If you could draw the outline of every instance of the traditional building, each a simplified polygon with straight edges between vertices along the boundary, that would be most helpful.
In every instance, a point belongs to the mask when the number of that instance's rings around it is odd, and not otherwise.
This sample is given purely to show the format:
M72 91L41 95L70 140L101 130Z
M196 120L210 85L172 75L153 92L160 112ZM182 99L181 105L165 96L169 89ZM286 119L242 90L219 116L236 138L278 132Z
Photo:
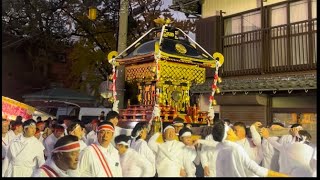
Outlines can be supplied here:
M248 125L256 121L261 121L265 126L276 120L286 124L301 123L308 129L315 132L316 126L316 93L317 87L316 83L317 43L317 17L316 12L317 0L311 0L203 0L199 1L181 0L176 0L172 9L196 15L200 13L201 17L196 21L196 41L210 53L221 52L225 58L225 63L220 72L223 80L220 85L221 93L216 96L220 118L229 118L231 122L242 121ZM203 110L207 109L208 100L211 90L210 86L214 73L208 69L207 74L207 80L204 84L191 87L191 96L197 100ZM200 1L201 10L195 11L193 6L199 6ZM188 6L193 7L193 10L188 10Z

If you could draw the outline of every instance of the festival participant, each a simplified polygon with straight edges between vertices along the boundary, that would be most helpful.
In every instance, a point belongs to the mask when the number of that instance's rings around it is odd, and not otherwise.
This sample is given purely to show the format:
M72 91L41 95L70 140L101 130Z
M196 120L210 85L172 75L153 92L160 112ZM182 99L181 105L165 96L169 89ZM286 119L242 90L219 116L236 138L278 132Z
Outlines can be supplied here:
M122 172L119 155L117 150L111 144L115 130L112 123L108 122L102 122L98 124L97 133L97 141L89 146L83 150L81 157L80 155L79 169L79 173L80 177L122 177Z
M45 126L45 122L41 121L40 121L36 123L36 127L40 130L40 137L39 139L42 143L44 141L43 134L44 134Z
M2 166L4 161L4 160L6 156L6 152L7 152L9 146L10 140L8 133L9 127L9 121L5 120L7 119L2 119Z
M195 142L198 144L201 144L201 153L200 151L201 163L203 167L204 175L204 176L209 177L216 177L216 156L217 158L216 146L217 146L219 142L218 142L213 139L212 132L212 125L210 130L211 130L210 134L205 137L205 139L199 139ZM234 142L240 139L236 136L236 135L232 129L230 129L228 133L228 138L227 140ZM219 121L215 121L214 124L221 121L223 120L217 120ZM222 122L226 125L227 125L224 121Z
M156 140L159 137L160 133L157 133L152 136L149 140L148 144L151 149L156 153L156 168L158 175L158 177L185 177L186 173L183 167L183 149L185 145L183 143L176 140L177 139L174 126L168 125L164 130L164 142L162 143L157 143Z
M11 139L12 140L17 138L22 135L23 129L22 124L23 126L23 123L19 121L13 121L13 123L11 128L12 129L8 131L9 139Z
M298 135L299 130L303 130L303 128L301 124L294 124L290 126L289 134L281 136L278 142L284 146L291 144L299 140ZM279 162L278 160L279 168L279 172L288 172L286 161L287 161L285 153L279 152Z
M262 166L271 170L275 171L279 171L279 151L275 148L264 138L262 140L262 147L263 155ZM272 123L269 129L271 130L274 129L280 129L284 128L284 125L281 123ZM279 141L280 138L278 136L269 137L275 141Z
M123 177L153 177L154 175L154 170L151 163L148 160L133 149L129 147L129 142L130 144L131 138L128 136L124 135L120 135L116 137L115 138L116 149L119 151L121 168L122 168L122 173Z
M44 162L44 152L43 154L44 147L40 141L34 137L36 129L36 123L33 119L29 119L23 123L23 135L16 139L11 142L8 149L7 154L3 163L2 172L4 177L31 177L34 168L40 167Z
M91 124L92 130L87 134L86 139L86 143L88 146L92 144L96 141L97 135L97 126L100 121L96 119L93 119L91 122Z
M300 139L296 142L284 144L281 144L273 139L270 138L269 132L266 128L262 128L264 129L261 129L261 135L270 142L270 144L278 150L283 157L282 160L283 160L282 164L286 165L280 169L285 171L282 173L284 173L294 177L312 177L312 170L310 166L310 162L312 158L313 151L314 151L312 147L309 144L311 139L311 135L306 131L304 130L300 130L298 136L296 136Z
M184 143L185 147L183 149L183 166L185 170L187 178L188 177L196 177L196 165L199 165L200 163L200 154L198 153L196 148L194 144L193 143L192 136L192 132L189 128L185 127L186 128L182 128L179 132L179 140Z
M44 141L45 152L45 156L47 159L51 158L51 153L54 148L54 146L58 139L64 136L64 127L58 124L57 124L53 126L53 130L54 129L52 134L47 137Z
M63 119L63 123L60 125L64 127L64 135L67 135L68 134L67 129L73 121L73 120L68 117L67 117Z
M34 136L42 143L44 142L42 141L41 140L41 136L40 129L38 128L36 128L36 131Z
M130 147L135 150L141 155L148 160L153 168L153 175L154 177L156 173L155 162L155 155L148 145L146 141L147 136L148 132L148 124L145 122L140 122L136 124L132 131L131 138L132 136Z
M87 147L86 143L82 140L82 136L83 134L82 129L79 123L78 122L74 122L72 123L71 123L67 129L68 135L72 135L77 137L80 145L80 152L81 152Z
M303 130L303 128L301 124L296 123L296 124L291 125L289 132L289 134L281 136L280 140L279 138L279 143L282 144L292 143L298 141L298 132L299 130Z
M119 113L116 111L109 111L107 115L106 116L106 120L107 122L111 122L113 125L115 130L113 140L112 138L112 142L111 142L113 146L115 146L114 139L114 137L115 137L121 134L126 134L124 135L130 136L132 132L132 129L127 129L116 126L118 125L119 118L118 120L119 116Z
M229 127L225 125L223 121L215 123L212 133L213 139L218 142L219 142L216 148L217 153L216 166L216 173L217 177L246 177L251 176L246 173L252 170L252 173L257 175L261 177L287 177L287 175L270 170L260 166L254 161L251 159L242 146L236 143L227 140L230 133L228 133Z
M78 139L78 137L71 135L67 135L57 140L59 141L56 142L56 143L52 152L52 158L47 160L41 167L37 169L33 172L32 177L74 177L74 174L69 173L72 172L69 170L76 170L77 168L80 149L80 145Z
M256 122L250 126L250 130L252 138L249 138L247 137L246 128L245 124L242 122L235 122L232 128L239 139L236 143L240 144L245 150L251 159L255 161L258 164L260 164L263 158L263 154L261 146L261 137L257 131L257 129L261 127L262 126L261 122Z

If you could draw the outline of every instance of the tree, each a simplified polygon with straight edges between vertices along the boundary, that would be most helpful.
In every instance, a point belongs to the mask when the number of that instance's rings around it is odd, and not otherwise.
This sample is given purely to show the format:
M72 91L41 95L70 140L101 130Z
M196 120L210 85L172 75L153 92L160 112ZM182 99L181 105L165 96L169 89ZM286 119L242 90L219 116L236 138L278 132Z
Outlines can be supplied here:
M51 62L53 55L59 51L64 51L65 48L72 46L73 49L69 56L71 63L71 70L70 77L74 83L72 87L84 89L88 83L92 84L90 89L98 96L96 84L107 79L111 71L111 66L106 59L107 53L116 49L117 41L118 26L119 0L21 0L3 0L2 23L3 23L2 30L9 33L22 38L29 42L30 47L27 51L29 55L33 60L34 65L34 69L45 69ZM194 32L194 26L192 21L188 20L184 21L180 20L176 20L167 8L162 8L163 0L130 0L128 34L128 44L132 43L149 29L156 26L153 20L161 16L172 19L175 25L184 30ZM98 11L96 21L91 21L87 16L89 6L96 6Z

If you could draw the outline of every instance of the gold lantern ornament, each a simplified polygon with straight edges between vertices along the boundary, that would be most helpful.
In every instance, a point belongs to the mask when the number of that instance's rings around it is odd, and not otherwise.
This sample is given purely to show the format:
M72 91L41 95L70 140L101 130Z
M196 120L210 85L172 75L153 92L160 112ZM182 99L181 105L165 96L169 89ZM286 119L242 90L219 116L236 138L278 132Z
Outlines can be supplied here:
M89 11L88 18L91 20L95 20L97 16L97 8L93 6L91 6L89 7Z
M222 79L219 77L218 76L217 82L220 83L222 82Z

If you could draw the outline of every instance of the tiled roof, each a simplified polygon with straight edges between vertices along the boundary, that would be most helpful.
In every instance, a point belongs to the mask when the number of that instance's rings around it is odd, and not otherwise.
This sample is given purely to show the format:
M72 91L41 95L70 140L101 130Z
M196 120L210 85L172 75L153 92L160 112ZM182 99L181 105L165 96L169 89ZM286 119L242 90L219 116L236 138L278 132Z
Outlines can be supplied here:
M316 73L311 73L307 74L294 74L266 76L259 76L239 78L235 77L222 79L223 81L219 84L216 85L220 88L221 92L227 92L242 91L246 92L253 91L258 91L291 90L300 90L317 89L317 84ZM204 93L211 92L211 85L212 87L213 78L208 78L203 84L191 87L190 91L193 93Z

